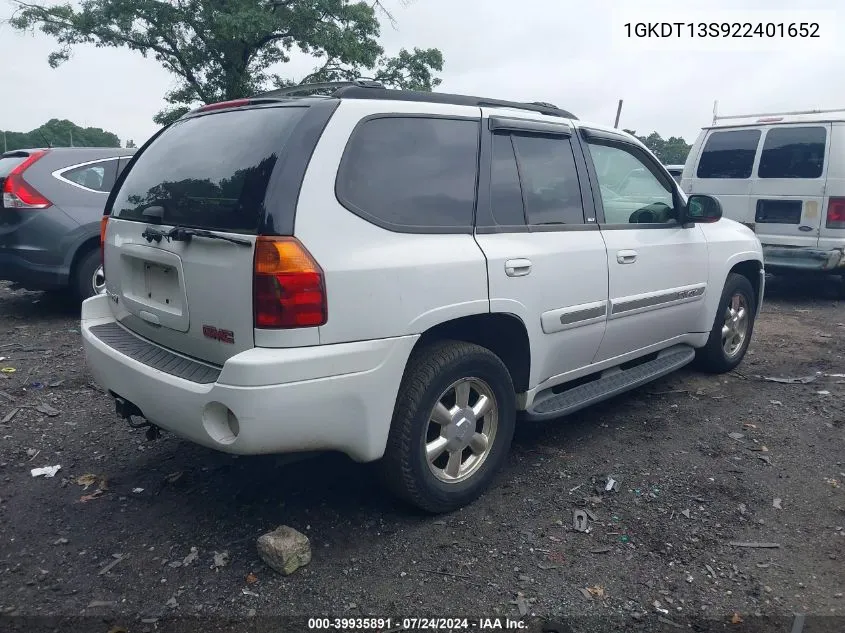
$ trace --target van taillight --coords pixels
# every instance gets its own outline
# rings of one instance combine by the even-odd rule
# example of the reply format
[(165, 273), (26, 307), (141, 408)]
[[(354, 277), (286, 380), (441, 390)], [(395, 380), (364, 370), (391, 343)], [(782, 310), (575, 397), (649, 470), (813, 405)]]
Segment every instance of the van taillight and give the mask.
[(826, 228), (841, 229), (845, 229), (845, 198), (838, 198), (830, 197), (828, 204), (826, 222)]
[(254, 297), (254, 323), (256, 328), (292, 328), (321, 326), (327, 322), (327, 298), (323, 271), (313, 257), (295, 237), (257, 237), (255, 248), (253, 289)]
[(3, 206), (8, 209), (44, 209), (51, 206), (51, 202), (42, 195), (31, 185), (23, 179), (23, 172), (48, 152), (45, 151), (37, 151), (31, 153), (27, 158), (13, 169), (7, 176), (3, 185)]

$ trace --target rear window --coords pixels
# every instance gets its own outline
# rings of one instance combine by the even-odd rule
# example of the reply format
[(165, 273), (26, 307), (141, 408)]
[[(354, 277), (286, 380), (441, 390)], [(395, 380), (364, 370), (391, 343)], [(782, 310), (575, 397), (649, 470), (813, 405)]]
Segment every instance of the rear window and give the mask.
[(27, 156), (25, 155), (15, 155), (0, 158), (0, 178), (4, 178), (18, 165), (26, 160)]
[(421, 117), (392, 116), (367, 120), (358, 127), (345, 151), (337, 181), (337, 197), (352, 212), (376, 224), (392, 230), (411, 232), (455, 232), (472, 227), (476, 185), (479, 126), (477, 121)]
[(821, 176), (823, 168), (826, 138), (826, 128), (817, 126), (815, 127), (782, 127), (769, 130), (764, 141), (758, 172), (759, 178), (817, 178)]
[(161, 214), (161, 223), (216, 230), (247, 233), (256, 233), (264, 214), (264, 203), (267, 186), (280, 152), (289, 136), (308, 108), (300, 107), (266, 107), (228, 111), (190, 118), (178, 122), (168, 129), (145, 150), (128, 173), (114, 201), (112, 215), (121, 219), (151, 221), (150, 215)]
[(705, 144), (698, 166), (697, 175), (700, 178), (725, 179), (741, 179), (750, 178), (757, 148), (761, 135), (760, 130), (713, 131)]

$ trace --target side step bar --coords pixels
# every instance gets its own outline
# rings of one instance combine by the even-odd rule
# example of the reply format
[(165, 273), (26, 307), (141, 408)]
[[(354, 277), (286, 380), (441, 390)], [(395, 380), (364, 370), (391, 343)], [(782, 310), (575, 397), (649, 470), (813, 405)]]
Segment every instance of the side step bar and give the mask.
[(675, 371), (691, 362), (695, 357), (695, 349), (688, 346), (677, 346), (664, 351), (655, 359), (635, 366), (625, 370), (617, 368), (606, 370), (601, 377), (588, 383), (577, 386), (558, 394), (553, 393), (551, 389), (538, 395), (531, 407), (525, 412), (523, 419), (531, 421), (544, 421), (570, 414), (599, 402), (613, 397)]

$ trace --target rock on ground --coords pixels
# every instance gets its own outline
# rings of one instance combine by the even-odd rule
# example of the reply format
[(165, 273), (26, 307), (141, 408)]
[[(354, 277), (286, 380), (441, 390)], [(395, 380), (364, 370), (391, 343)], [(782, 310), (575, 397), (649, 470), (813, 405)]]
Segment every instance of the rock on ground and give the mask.
[(311, 550), (309, 538), (300, 532), (288, 526), (280, 526), (275, 530), (259, 537), (257, 544), (258, 551), (263, 561), (274, 570), (284, 575), (289, 575), (301, 567), (307, 565), (311, 559)]

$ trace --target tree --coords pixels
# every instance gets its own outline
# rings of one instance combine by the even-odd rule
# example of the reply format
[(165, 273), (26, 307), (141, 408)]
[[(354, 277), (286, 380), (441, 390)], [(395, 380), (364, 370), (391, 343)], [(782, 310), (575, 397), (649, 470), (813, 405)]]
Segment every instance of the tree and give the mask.
[(99, 128), (83, 128), (67, 120), (51, 119), (50, 121), (29, 132), (5, 132), (7, 150), (52, 146), (50, 147), (66, 147), (71, 145), (71, 138), (75, 147), (121, 147), (121, 142), (117, 135)]
[(636, 137), (653, 152), (658, 159), (665, 165), (678, 164), (684, 164), (691, 147), (683, 138), (677, 137), (671, 137), (666, 141), (657, 132), (653, 132), (646, 137), (642, 136), (637, 136), (635, 131), (631, 130), (623, 130)]
[[(13, 0), (17, 8), (8, 22), (17, 30), (39, 30), (55, 38), (60, 46), (47, 60), (54, 69), (70, 57), (74, 44), (93, 44), (98, 47), (128, 48), (153, 57), (177, 78), (177, 85), (164, 96), (168, 106), (154, 117), (155, 123), (166, 124), (190, 109), (191, 105), (240, 98), (256, 94), (272, 85), (284, 86), (359, 77), (365, 71), (392, 87), (431, 90), (441, 82), (432, 73), (442, 71), (443, 57), (439, 49), (402, 49), (396, 57), (388, 57), (378, 42), (381, 28), (379, 14), (392, 24), (396, 21), (380, 1), (316, 0), (82, 0), (78, 9), (69, 3), (59, 5)], [(274, 68), (289, 61), (294, 50), (312, 56), (320, 62), (315, 71), (298, 81), (273, 73)]]

